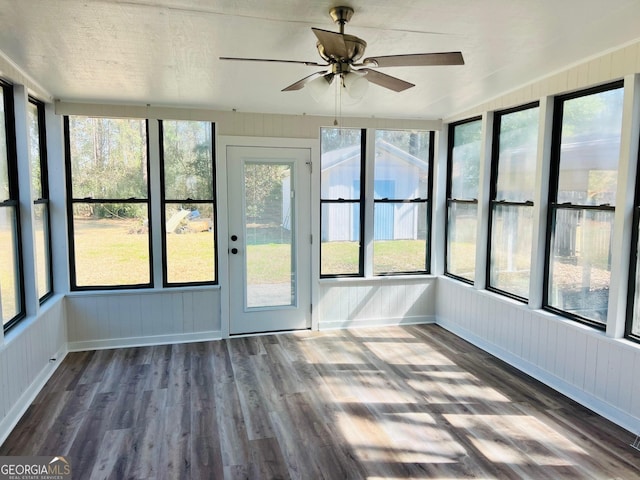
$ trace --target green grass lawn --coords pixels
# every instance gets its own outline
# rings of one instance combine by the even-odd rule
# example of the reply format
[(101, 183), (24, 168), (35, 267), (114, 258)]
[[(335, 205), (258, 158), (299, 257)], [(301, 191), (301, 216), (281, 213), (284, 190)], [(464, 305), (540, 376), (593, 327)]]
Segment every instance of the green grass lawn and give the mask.
[(150, 282), (149, 251), (149, 236), (141, 227), (141, 222), (134, 220), (117, 220), (103, 219), (99, 220), (74, 218), (74, 235), (76, 282), (78, 286), (142, 284)]
[(395, 240), (393, 241), (374, 241), (374, 273), (377, 274), (399, 272), (408, 272), (425, 271), (426, 267), (426, 240)]

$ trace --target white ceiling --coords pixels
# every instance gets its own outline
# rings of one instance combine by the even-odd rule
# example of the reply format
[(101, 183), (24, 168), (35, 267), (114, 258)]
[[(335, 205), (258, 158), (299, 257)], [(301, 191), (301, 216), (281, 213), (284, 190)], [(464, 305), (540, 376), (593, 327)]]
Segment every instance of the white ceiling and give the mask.
[(335, 102), (316, 103), (305, 90), (281, 93), (282, 88), (319, 69), (302, 65), (220, 61), (219, 56), (251, 57), (319, 61), (311, 27), (337, 31), (328, 14), (330, 7), (344, 4), (356, 10), (345, 31), (367, 41), (366, 56), (462, 50), (466, 62), (465, 66), (384, 68), (380, 70), (416, 84), (413, 88), (397, 94), (372, 84), (363, 101), (354, 106), (342, 106), (343, 115), (435, 119), (449, 116), (596, 54), (640, 38), (640, 2), (636, 0), (357, 0), (330, 1), (279, 0), (0, 0), (0, 50), (55, 98), (68, 101), (145, 104), (259, 112), (333, 115)]

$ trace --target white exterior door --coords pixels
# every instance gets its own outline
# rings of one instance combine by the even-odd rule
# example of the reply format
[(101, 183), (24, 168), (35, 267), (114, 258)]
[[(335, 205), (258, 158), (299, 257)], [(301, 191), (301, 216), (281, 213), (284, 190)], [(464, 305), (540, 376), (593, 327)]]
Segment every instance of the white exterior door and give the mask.
[(311, 258), (310, 195), (310, 149), (303, 148), (228, 146), (226, 154), (227, 161), (229, 228), (230, 335), (304, 329), (311, 328), (310, 262)]

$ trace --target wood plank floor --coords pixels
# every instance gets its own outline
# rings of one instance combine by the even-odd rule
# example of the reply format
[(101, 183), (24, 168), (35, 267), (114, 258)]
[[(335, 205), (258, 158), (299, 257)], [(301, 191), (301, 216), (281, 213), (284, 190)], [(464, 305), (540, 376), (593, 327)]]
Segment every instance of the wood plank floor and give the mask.
[(70, 457), (75, 478), (152, 479), (237, 479), (484, 478), (559, 478), (630, 479), (640, 477), (640, 453), (629, 446), (634, 436), (435, 325), (322, 332), (305, 332), (199, 343), (74, 353), (69, 354), (0, 449), (0, 455), (62, 455)]

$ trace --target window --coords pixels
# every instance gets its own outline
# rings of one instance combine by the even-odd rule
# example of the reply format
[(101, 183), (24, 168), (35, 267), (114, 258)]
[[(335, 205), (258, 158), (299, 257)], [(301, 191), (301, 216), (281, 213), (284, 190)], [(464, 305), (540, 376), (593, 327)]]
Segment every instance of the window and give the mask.
[(632, 249), (629, 279), (629, 286), (627, 298), (628, 302), (627, 309), (627, 320), (625, 332), (626, 337), (640, 342), (640, 243), (640, 171), (638, 169), (636, 179), (635, 206), (633, 220)]
[(35, 245), (35, 256), (38, 296), (41, 302), (47, 299), (52, 294), (53, 286), (52, 278), (49, 205), (45, 119), (44, 104), (30, 98), (28, 106), (29, 141), (30, 149), (32, 189)]
[(150, 286), (152, 275), (149, 220), (147, 125), (145, 120), (133, 119), (116, 119), (70, 116), (65, 118), (65, 139), (66, 143), (68, 190), (68, 209), (71, 262), (70, 268), (72, 289), (83, 289), (112, 287)]
[(429, 264), (428, 239), (430, 218), (431, 174), (433, 151), (430, 132), (378, 130), (375, 135), (374, 184), (374, 239), (373, 268), (374, 274), (411, 273), (427, 273)]
[(0, 311), (5, 332), (25, 316), (20, 232), (17, 165), (13, 100), (13, 87), (0, 82), (0, 223), (0, 280)]
[[(627, 297), (627, 319), (625, 332), (625, 336), (630, 339), (640, 342), (640, 169), (637, 169), (636, 176), (635, 206), (633, 216), (632, 245), (629, 278), (629, 285)], [(638, 161), (640, 164), (640, 157)]]
[(537, 159), (538, 119), (539, 108), (537, 104), (495, 114), (494, 120), (491, 198), (488, 288), (525, 300), (528, 299), (533, 227), (533, 205)]
[(364, 188), (365, 129), (322, 128), (321, 133), (321, 233), (321, 276), (362, 276), (364, 257), (361, 241), (363, 236)]
[(215, 202), (215, 183), (213, 153), (214, 125), (208, 122), (184, 121), (160, 121), (160, 127), (162, 147), (162, 172), (163, 186), (162, 190), (164, 235), (163, 248), (165, 262), (164, 285), (203, 284), (216, 282)]
[(447, 200), (446, 261), (445, 273), (473, 284), (475, 275), (477, 223), (482, 124), (480, 117), (449, 125)]
[(549, 206), (549, 239), (547, 243), (548, 260), (545, 292), (547, 308), (603, 329), (606, 323), (611, 267), (611, 239), (613, 228), (622, 119), (623, 92), (622, 83), (556, 98), (555, 102)]

